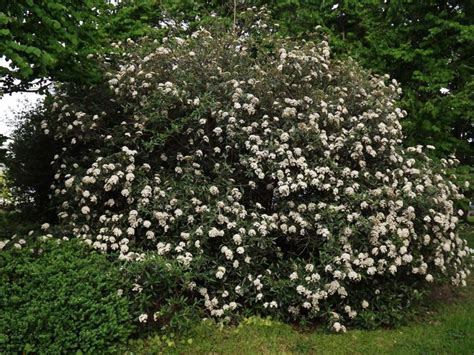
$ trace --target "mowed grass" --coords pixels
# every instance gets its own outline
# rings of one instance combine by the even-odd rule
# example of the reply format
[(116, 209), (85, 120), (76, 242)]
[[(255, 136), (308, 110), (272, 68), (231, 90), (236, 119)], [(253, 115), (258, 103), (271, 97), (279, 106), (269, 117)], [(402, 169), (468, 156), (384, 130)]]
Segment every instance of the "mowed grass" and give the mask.
[[(445, 297), (439, 301), (434, 300), (429, 312), (421, 316), (418, 321), (396, 329), (383, 329), (372, 331), (351, 330), (344, 334), (330, 334), (321, 330), (309, 332), (301, 332), (286, 324), (258, 318), (250, 318), (236, 327), (221, 326), (208, 322), (204, 322), (196, 326), (186, 337), (160, 336), (132, 342), (129, 353), (140, 354), (170, 353), (181, 354), (298, 354), (302, 353), (315, 354), (468, 354), (474, 354), (474, 278), (471, 274), (467, 287)], [(474, 226), (465, 226), (463, 237), (468, 239), (471, 247), (474, 247)]]

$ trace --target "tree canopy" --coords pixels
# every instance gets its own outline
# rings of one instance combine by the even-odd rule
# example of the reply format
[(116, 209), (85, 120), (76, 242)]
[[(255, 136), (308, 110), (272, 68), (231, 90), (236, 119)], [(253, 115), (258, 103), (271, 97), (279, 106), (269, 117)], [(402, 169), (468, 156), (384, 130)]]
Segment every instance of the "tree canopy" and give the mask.
[(101, 0), (87, 0), (83, 1), (67, 0), (51, 0), (45, 1), (23, 0), (5, 1), (0, 4), (0, 55), (9, 62), (9, 66), (0, 66), (0, 92), (7, 93), (34, 90), (44, 91), (46, 78), (56, 81), (81, 82), (87, 82), (93, 79), (98, 79), (95, 65), (88, 60), (88, 55), (96, 52), (103, 43), (104, 36), (103, 27), (107, 11), (108, 2)]

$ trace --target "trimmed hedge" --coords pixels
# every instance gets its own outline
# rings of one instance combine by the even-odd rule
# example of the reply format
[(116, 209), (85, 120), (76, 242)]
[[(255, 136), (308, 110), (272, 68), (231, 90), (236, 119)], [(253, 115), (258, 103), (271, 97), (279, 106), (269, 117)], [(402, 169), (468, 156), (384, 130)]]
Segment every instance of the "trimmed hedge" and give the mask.
[(127, 298), (119, 296), (120, 277), (119, 268), (114, 266), (104, 255), (92, 253), (76, 241), (47, 242), (34, 248), (14, 249), (0, 253), (0, 352), (70, 353), (80, 351), (88, 353), (118, 351), (127, 340), (133, 329)]

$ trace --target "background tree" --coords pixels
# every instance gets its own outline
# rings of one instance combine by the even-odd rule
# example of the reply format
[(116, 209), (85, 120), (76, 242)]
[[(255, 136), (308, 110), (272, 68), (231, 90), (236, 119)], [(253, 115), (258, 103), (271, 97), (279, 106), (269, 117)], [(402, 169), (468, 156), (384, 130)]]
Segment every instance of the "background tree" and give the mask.
[(7, 154), (7, 149), (5, 146), (6, 140), (7, 142), (7, 137), (4, 135), (0, 134), (0, 165), (4, 162), (6, 154)]
[(34, 218), (39, 215), (46, 216), (53, 218), (54, 214), (49, 209), (49, 198), (51, 181), (53, 181), (54, 172), (50, 163), (53, 157), (57, 152), (57, 144), (54, 139), (46, 136), (41, 130), (40, 121), (45, 118), (43, 111), (40, 109), (23, 114), (23, 120), (15, 131), (11, 137), (12, 141), (9, 145), (8, 152), (4, 156), (3, 161), (7, 168), (5, 176), (8, 182), (16, 202), (20, 207), (27, 206), (26, 210), (28, 214)]
[(0, 92), (7, 93), (22, 91), (44, 91), (46, 87), (45, 82), (47, 78), (60, 81), (86, 82), (100, 79), (94, 64), (88, 59), (88, 55), (100, 49), (104, 39), (104, 35), (102, 22), (106, 20), (109, 5), (107, 0), (87, 0), (83, 1), (65, 0), (50, 0), (41, 2), (30, 0), (16, 0), (14, 1), (2, 1), (0, 5), (0, 55), (10, 62), (10, 67), (0, 66)]

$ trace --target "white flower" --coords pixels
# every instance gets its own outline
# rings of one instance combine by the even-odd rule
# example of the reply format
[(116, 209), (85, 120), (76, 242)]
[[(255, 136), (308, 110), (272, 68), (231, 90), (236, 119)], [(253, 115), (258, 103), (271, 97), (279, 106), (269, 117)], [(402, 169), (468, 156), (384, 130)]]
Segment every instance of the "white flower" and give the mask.
[(140, 321), (138, 322), (145, 323), (146, 323), (148, 319), (148, 315), (144, 313), (140, 315), (138, 319)]
[(212, 131), (218, 136), (219, 136), (221, 135), (223, 131), (222, 129), (223, 128), (217, 127)]
[(76, 178), (72, 177), (68, 179), (67, 179), (64, 184), (65, 184), (66, 189), (67, 188), (71, 187), (75, 179)]
[(221, 266), (217, 268), (219, 269), (218, 270), (215, 275), (217, 279), (222, 279), (226, 271), (227, 270), (223, 267)]
[(365, 300), (363, 300), (361, 304), (362, 308), (365, 309), (369, 307), (369, 303)]
[(392, 274), (395, 274), (397, 271), (397, 267), (395, 265), (391, 265), (389, 268), (389, 272)]
[(341, 325), (339, 322), (335, 322), (333, 325), (333, 327), (334, 331), (338, 332), (343, 331), (341, 332), (346, 332), (346, 330), (345, 326)]
[(280, 135), (280, 139), (282, 142), (286, 142), (288, 141), (290, 137), (288, 133), (285, 132)]
[(284, 109), (282, 115), (283, 118), (288, 118), (295, 117), (297, 112), (295, 107), (288, 107)]
[(85, 215), (89, 214), (90, 212), (90, 208), (87, 206), (83, 206), (81, 209), (81, 213)]
[(281, 185), (283, 186), (279, 186), (278, 190), (281, 195), (284, 196), (288, 196), (290, 194), (290, 190), (288, 185)]
[(208, 232), (209, 237), (213, 238), (218, 236), (222, 236), (224, 235), (224, 231), (222, 231), (214, 227)]
[(236, 245), (240, 245), (242, 243), (242, 239), (240, 235), (239, 234), (235, 234), (233, 237), (233, 240)]
[(219, 194), (219, 190), (216, 186), (212, 186), (209, 188), (209, 192), (212, 193), (210, 194), (215, 196)]
[(290, 276), (290, 280), (297, 280), (298, 278), (298, 274), (295, 272), (293, 272)]
[(431, 282), (435, 281), (434, 280), (433, 276), (431, 274), (427, 274), (425, 278), (427, 280), (425, 281)]
[(373, 275), (375, 274), (377, 270), (376, 267), (372, 266), (373, 267), (369, 267), (367, 270), (367, 274), (369, 275)]

